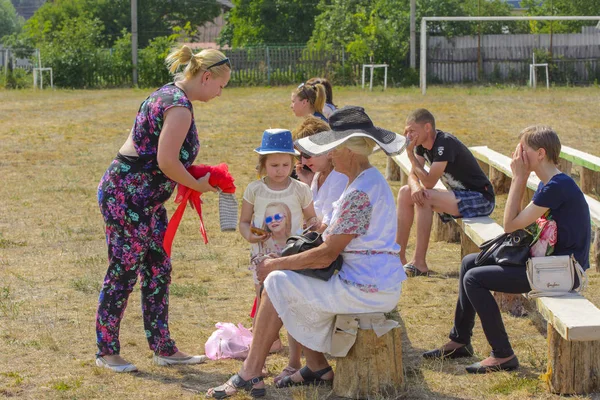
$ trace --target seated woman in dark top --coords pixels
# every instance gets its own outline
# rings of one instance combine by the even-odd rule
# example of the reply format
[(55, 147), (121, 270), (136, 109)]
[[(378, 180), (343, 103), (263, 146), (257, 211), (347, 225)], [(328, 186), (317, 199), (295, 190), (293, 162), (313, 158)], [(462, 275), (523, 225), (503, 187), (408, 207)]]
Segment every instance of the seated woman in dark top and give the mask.
[[(583, 194), (571, 177), (563, 173), (557, 168), (561, 147), (559, 137), (551, 127), (538, 125), (529, 127), (521, 132), (520, 139), (511, 162), (513, 177), (504, 213), (504, 228), (506, 233), (527, 227), (543, 216), (556, 222), (557, 238), (552, 255), (573, 255), (584, 269), (589, 268), (589, 257), (591, 229), (589, 208)], [(492, 349), (491, 356), (466, 368), (469, 373), (482, 373), (519, 368), (519, 363), (512, 349), (504, 327), (499, 309), (491, 291), (510, 293), (525, 293), (531, 290), (526, 274), (526, 268), (491, 265), (475, 266), (476, 253), (463, 258), (459, 279), (459, 295), (455, 313), (454, 326), (449, 334), (450, 341), (441, 347), (423, 354), (424, 358), (449, 358), (468, 357), (472, 355), (471, 339), (476, 313), (480, 318), (483, 330)], [(521, 200), (526, 190), (527, 180), (532, 170), (542, 180), (531, 202), (520, 212)]]

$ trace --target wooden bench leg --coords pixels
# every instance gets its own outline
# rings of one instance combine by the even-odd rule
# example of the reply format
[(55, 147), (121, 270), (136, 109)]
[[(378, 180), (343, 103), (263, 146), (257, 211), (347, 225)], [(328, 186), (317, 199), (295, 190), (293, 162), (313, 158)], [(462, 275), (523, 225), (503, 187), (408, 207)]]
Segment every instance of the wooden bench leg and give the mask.
[(354, 399), (371, 398), (378, 396), (394, 397), (402, 388), (404, 379), (402, 359), (401, 329), (395, 328), (378, 338), (373, 330), (358, 330), (356, 341), (346, 357), (337, 359), (333, 391), (336, 396)]
[(465, 257), (467, 255), (473, 253), (479, 253), (480, 251), (479, 247), (461, 230), (460, 232), (461, 254), (461, 259)]
[(520, 317), (528, 315), (528, 300), (521, 294), (513, 294), (498, 292), (494, 292), (493, 295), (499, 307), (502, 312), (507, 312), (516, 317)]
[(597, 193), (597, 188), (599, 179), (598, 178), (598, 174), (596, 171), (590, 170), (584, 167), (581, 167), (580, 172), (580, 186), (583, 193), (588, 194), (592, 194)]
[(600, 273), (600, 228), (598, 227), (593, 227), (594, 231), (593, 253), (593, 259), (596, 265), (596, 271)]
[(433, 220), (432, 229), (431, 240), (435, 242), (444, 241), (451, 243), (456, 243), (460, 242), (460, 228), (455, 221), (450, 221), (446, 223), (443, 223), (441, 217), (436, 213), (434, 213)]
[(501, 194), (505, 194), (509, 191), (511, 183), (511, 179), (502, 172), (494, 168), (489, 167), (489, 179), (494, 189), (495, 195)]
[(562, 158), (560, 159), (559, 160), (559, 169), (565, 174), (570, 176), (571, 174), (572, 166), (572, 162)]
[(548, 323), (548, 361), (547, 372), (543, 377), (552, 393), (565, 394), (583, 394), (597, 392), (600, 390), (600, 341), (567, 341), (555, 330), (551, 323)]
[(401, 178), (401, 170), (397, 163), (389, 157), (387, 158), (386, 173), (386, 179), (390, 181), (399, 181)]

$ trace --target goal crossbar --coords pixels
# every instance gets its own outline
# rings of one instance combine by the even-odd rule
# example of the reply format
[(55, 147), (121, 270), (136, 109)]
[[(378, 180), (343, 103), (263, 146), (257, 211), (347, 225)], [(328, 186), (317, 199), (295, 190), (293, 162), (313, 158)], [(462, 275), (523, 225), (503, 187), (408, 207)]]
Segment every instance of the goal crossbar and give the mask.
[(458, 16), (452, 17), (423, 17), (421, 21), (420, 53), (420, 85), (422, 94), (426, 95), (426, 75), (427, 53), (427, 23), (431, 21), (510, 21), (532, 21), (536, 20), (543, 21), (562, 21), (569, 20), (592, 21), (598, 21), (600, 27), (600, 16), (515, 16), (492, 16), (480, 17)]

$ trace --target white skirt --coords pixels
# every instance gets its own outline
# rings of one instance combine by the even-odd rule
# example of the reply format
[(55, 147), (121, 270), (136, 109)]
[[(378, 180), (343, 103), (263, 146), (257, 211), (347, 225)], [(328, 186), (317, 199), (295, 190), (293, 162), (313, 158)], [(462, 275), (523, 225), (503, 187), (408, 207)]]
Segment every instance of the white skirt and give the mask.
[(335, 316), (339, 314), (355, 314), (381, 312), (387, 312), (396, 308), (401, 294), (401, 284), (395, 291), (368, 293), (341, 281), (337, 275), (326, 281), (305, 276), (292, 271), (273, 271), (268, 276), (263, 285), (283, 324), (292, 337), (304, 346), (312, 350), (323, 353), (329, 353), (331, 348), (331, 340)]

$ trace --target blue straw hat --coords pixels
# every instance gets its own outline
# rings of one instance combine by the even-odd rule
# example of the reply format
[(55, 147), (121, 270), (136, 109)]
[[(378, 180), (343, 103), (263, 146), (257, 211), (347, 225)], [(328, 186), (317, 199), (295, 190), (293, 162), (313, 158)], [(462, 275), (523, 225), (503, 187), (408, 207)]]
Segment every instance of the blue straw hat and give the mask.
[(266, 129), (263, 133), (261, 146), (255, 149), (255, 152), (262, 155), (268, 154), (285, 153), (283, 154), (301, 155), (298, 151), (294, 149), (294, 145), (291, 132), (285, 129)]

